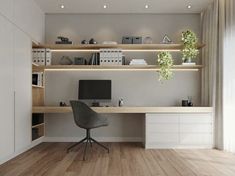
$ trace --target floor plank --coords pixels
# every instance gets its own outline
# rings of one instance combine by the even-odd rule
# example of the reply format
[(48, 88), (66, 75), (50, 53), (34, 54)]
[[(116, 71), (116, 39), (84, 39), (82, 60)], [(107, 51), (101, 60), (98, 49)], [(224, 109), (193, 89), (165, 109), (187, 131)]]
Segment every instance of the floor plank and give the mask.
[(72, 143), (43, 143), (3, 164), (0, 167), (0, 176), (235, 176), (235, 155), (216, 150), (188, 150), (184, 149), (168, 150), (165, 149), (161, 150), (145, 150), (140, 143), (105, 143), (110, 149), (110, 153), (96, 145), (90, 146), (88, 148), (86, 161), (82, 160), (83, 151), (84, 151), (83, 145), (74, 148), (71, 152), (67, 153), (66, 150)]

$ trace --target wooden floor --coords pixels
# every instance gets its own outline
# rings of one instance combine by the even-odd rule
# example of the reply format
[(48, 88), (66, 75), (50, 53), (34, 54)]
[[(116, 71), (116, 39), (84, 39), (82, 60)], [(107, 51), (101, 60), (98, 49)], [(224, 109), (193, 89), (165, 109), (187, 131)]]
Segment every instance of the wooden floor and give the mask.
[(110, 148), (110, 154), (95, 145), (91, 148), (86, 161), (82, 161), (82, 156), (83, 148), (76, 148), (67, 154), (65, 149), (72, 143), (43, 143), (17, 157), (14, 159), (0, 166), (0, 176), (62, 176), (62, 175), (69, 176), (197, 176), (235, 176), (235, 156), (231, 154), (215, 150), (146, 150), (137, 143), (111, 143), (107, 144)]

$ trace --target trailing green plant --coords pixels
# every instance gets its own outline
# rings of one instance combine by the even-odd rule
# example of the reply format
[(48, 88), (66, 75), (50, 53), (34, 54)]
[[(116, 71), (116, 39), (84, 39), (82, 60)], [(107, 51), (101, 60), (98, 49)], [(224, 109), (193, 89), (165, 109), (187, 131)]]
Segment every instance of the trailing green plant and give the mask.
[(198, 40), (198, 39), (195, 33), (190, 30), (189, 30), (182, 32), (182, 34), (181, 39), (183, 43), (183, 48), (182, 52), (183, 56), (182, 60), (185, 62), (189, 61), (190, 63), (191, 59), (195, 59), (198, 56), (199, 52), (197, 48)]
[(173, 61), (171, 53), (167, 51), (163, 51), (158, 54), (158, 58), (157, 61), (160, 67), (159, 76), (159, 81), (168, 80), (172, 79), (173, 75), (173, 71), (172, 73), (171, 69), (173, 65)]

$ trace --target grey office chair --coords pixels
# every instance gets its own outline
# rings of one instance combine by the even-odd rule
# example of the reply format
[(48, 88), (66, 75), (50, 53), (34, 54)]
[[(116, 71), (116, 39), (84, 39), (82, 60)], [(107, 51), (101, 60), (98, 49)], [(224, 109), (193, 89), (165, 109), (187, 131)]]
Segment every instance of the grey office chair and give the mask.
[(95, 140), (90, 136), (90, 131), (91, 129), (100, 127), (104, 126), (108, 126), (108, 124), (107, 119), (103, 117), (99, 114), (94, 111), (88, 106), (84, 103), (80, 101), (70, 101), (70, 103), (72, 107), (74, 118), (76, 125), (84, 129), (86, 129), (86, 137), (77, 143), (68, 148), (67, 151), (68, 152), (74, 147), (84, 142), (85, 141), (86, 142), (84, 151), (83, 156), (83, 160), (85, 160), (86, 153), (87, 147), (87, 145), (89, 142), (92, 148), (92, 141), (105, 149), (109, 152), (109, 148), (108, 148)]

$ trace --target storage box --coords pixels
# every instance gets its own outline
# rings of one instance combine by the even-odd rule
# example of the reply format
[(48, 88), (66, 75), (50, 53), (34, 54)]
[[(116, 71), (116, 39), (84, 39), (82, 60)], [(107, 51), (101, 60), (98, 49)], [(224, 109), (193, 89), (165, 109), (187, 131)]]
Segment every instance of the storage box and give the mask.
[(122, 44), (132, 44), (132, 42), (133, 38), (131, 37), (123, 37), (122, 40)]
[(142, 44), (142, 37), (133, 37), (132, 42), (134, 44)]

